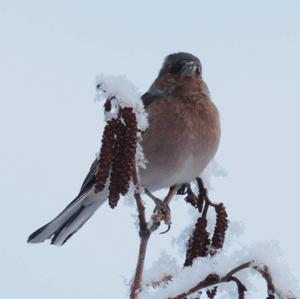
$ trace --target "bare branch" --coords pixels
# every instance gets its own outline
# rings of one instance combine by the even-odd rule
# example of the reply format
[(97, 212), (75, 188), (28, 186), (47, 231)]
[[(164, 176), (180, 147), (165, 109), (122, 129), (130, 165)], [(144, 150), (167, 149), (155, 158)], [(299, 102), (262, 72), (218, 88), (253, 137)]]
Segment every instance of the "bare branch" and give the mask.
[(231, 276), (228, 281), (232, 281), (236, 283), (238, 291), (238, 299), (244, 299), (245, 297), (245, 293), (247, 290), (247, 289), (241, 281), (237, 278), (233, 276)]
[(136, 167), (134, 167), (133, 172), (133, 182), (135, 186), (135, 192), (134, 196), (136, 201), (138, 212), (139, 222), (140, 228), (141, 230), (141, 226), (143, 227), (142, 230), (143, 229), (147, 228), (147, 224), (145, 214), (145, 208), (143, 204), (140, 192), (140, 182), (138, 174)]
[(183, 299), (187, 296), (196, 292), (200, 290), (217, 284), (220, 282), (220, 278), (218, 274), (209, 274), (204, 280), (200, 282), (196, 285), (187, 291), (178, 295), (177, 296), (168, 298), (169, 299)]
[(254, 265), (253, 268), (254, 269), (260, 273), (265, 280), (267, 284), (267, 289), (268, 295), (267, 299), (275, 299), (275, 295), (276, 291), (273, 283), (271, 275), (267, 266), (263, 265), (265, 266), (260, 267), (256, 265)]
[(147, 245), (151, 234), (149, 228), (148, 230), (145, 214), (145, 208), (142, 201), (140, 193), (139, 179), (137, 170), (135, 165), (133, 172), (133, 181), (136, 187), (136, 190), (134, 196), (136, 201), (138, 212), (139, 224), (140, 232), (139, 230), (140, 238), (140, 242), (138, 258), (136, 269), (132, 285), (131, 286), (131, 290), (130, 299), (136, 299), (138, 295), (138, 291), (139, 291), (141, 287), (142, 275), (143, 274), (145, 258), (147, 249)]
[(150, 237), (150, 232), (148, 235), (146, 234), (141, 235), (140, 239), (140, 243), (138, 259), (134, 279), (132, 284), (131, 289), (130, 299), (136, 299), (138, 295), (138, 293), (141, 287), (142, 275), (143, 274), (145, 258), (147, 249), (147, 245)]

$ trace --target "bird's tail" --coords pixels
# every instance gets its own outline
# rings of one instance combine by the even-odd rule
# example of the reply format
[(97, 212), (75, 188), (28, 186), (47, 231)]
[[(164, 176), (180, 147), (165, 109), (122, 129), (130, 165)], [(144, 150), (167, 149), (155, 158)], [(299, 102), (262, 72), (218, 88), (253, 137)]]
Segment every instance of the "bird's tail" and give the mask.
[(51, 239), (51, 244), (59, 246), (63, 245), (73, 234), (77, 232), (94, 213), (105, 201), (107, 198), (106, 192), (97, 193), (97, 197), (93, 190), (75, 199), (55, 218), (50, 222), (37, 230), (30, 235), (27, 242), (32, 243), (39, 243), (44, 241), (47, 239)]

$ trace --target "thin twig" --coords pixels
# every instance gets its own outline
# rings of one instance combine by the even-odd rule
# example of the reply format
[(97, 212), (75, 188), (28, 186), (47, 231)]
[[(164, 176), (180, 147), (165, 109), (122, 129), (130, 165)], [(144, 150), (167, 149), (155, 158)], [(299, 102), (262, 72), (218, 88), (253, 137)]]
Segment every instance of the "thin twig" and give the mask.
[(205, 203), (204, 208), (202, 214), (201, 218), (202, 216), (202, 218), (206, 218), (207, 216), (208, 209), (210, 205), (209, 201), (207, 200), (205, 200)]
[(238, 299), (244, 299), (245, 297), (245, 293), (247, 290), (247, 289), (244, 285), (237, 277), (233, 276), (229, 278), (229, 282), (230, 281), (236, 282), (235, 283), (237, 287), (238, 295)]
[(134, 279), (132, 284), (131, 289), (130, 299), (137, 299), (138, 293), (141, 287), (142, 276), (144, 268), (145, 256), (146, 256), (147, 246), (150, 237), (150, 233), (148, 230), (148, 233), (142, 234), (140, 232), (140, 243), (138, 259)]
[(147, 195), (156, 203), (161, 200), (155, 196), (146, 188), (144, 190), (146, 194)]
[(136, 201), (138, 212), (139, 221), (140, 227), (141, 229), (141, 226), (146, 227), (147, 227), (147, 224), (145, 214), (145, 207), (144, 207), (140, 193), (140, 182), (137, 170), (135, 165), (133, 172), (133, 182), (135, 186), (135, 192), (134, 196)]
[(253, 268), (254, 269), (260, 273), (265, 280), (267, 285), (268, 295), (267, 299), (272, 299), (276, 297), (274, 296), (276, 292), (275, 287), (273, 283), (271, 275), (267, 266), (263, 265), (265, 266), (260, 267), (256, 265), (254, 265)]
[(197, 177), (196, 180), (198, 185), (199, 193), (208, 204), (213, 207), (217, 207), (219, 205), (215, 203), (214, 203), (209, 199), (207, 190), (204, 185), (203, 180), (199, 177)]
[(133, 176), (133, 181), (136, 187), (136, 190), (134, 196), (136, 201), (138, 212), (139, 223), (140, 231), (139, 230), (140, 238), (140, 242), (138, 258), (136, 269), (133, 281), (131, 288), (130, 299), (137, 299), (138, 293), (141, 287), (142, 275), (143, 274), (145, 258), (147, 249), (147, 245), (151, 234), (147, 226), (145, 214), (145, 208), (142, 201), (140, 193), (139, 179), (136, 167), (134, 167)]
[(170, 205), (169, 204), (173, 197), (177, 192), (177, 188), (175, 184), (174, 186), (171, 186), (169, 190), (169, 192), (166, 197), (165, 196), (164, 202), (166, 205)]
[(244, 269), (248, 268), (252, 265), (253, 261), (249, 261), (249, 262), (244, 263), (238, 266), (226, 274), (223, 279), (224, 281), (225, 282), (236, 273)]

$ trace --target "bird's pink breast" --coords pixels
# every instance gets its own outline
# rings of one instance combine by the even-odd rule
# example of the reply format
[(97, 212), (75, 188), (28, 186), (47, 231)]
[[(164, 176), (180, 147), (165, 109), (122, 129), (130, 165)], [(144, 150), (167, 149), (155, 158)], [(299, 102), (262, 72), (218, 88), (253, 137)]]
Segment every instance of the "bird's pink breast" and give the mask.
[(157, 100), (155, 103), (151, 104), (147, 110), (149, 114), (149, 127), (144, 134), (142, 144), (145, 157), (148, 161), (146, 169), (140, 169), (141, 185), (153, 191), (176, 184), (189, 182), (197, 176), (201, 174), (209, 162), (215, 155), (219, 143), (220, 135), (220, 128), (217, 108), (209, 99), (199, 93), (191, 93), (177, 97), (171, 96)]

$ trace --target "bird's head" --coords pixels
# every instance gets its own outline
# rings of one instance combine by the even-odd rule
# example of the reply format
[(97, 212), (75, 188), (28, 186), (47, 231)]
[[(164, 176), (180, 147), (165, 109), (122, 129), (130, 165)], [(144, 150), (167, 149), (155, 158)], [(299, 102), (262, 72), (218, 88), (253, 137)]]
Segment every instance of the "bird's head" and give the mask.
[(198, 58), (191, 54), (183, 52), (171, 54), (166, 57), (158, 76), (154, 83), (152, 87), (161, 91), (169, 93), (179, 86), (188, 85), (192, 84), (194, 86), (199, 85), (202, 80), (202, 69), (200, 61)]
[(182, 79), (186, 77), (201, 77), (202, 73), (202, 69), (200, 61), (198, 58), (191, 54), (182, 52), (177, 53), (171, 54), (166, 57), (162, 67), (160, 71), (159, 75), (162, 76), (166, 75), (175, 77), (177, 79)]

